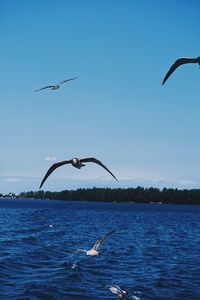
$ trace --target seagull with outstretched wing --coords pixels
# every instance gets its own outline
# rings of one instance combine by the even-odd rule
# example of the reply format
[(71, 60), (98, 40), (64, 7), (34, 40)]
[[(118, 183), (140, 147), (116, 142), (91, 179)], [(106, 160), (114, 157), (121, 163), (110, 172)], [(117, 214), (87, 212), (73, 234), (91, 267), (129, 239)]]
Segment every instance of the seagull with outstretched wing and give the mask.
[(102, 244), (109, 236), (115, 232), (115, 230), (113, 230), (109, 232), (104, 236), (98, 240), (96, 242), (93, 247), (89, 250), (78, 249), (77, 251), (79, 252), (83, 252), (87, 254), (85, 255), (92, 256), (97, 256), (101, 253), (100, 252), (99, 250)]
[(177, 59), (172, 65), (164, 78), (162, 84), (163, 85), (173, 72), (180, 66), (184, 64), (192, 63), (196, 63), (200, 65), (200, 56), (199, 56), (195, 58), (193, 58), (185, 57)]
[(51, 88), (49, 89), (55, 90), (59, 89), (61, 85), (62, 84), (75, 79), (79, 77), (75, 77), (73, 78), (67, 79), (58, 83), (46, 86), (39, 89), (35, 90), (35, 92), (46, 89)]
[(108, 172), (118, 181), (114, 174), (99, 160), (95, 158), (91, 157), (92, 158), (82, 158), (84, 159), (75, 158), (68, 160), (61, 161), (53, 164), (49, 169), (43, 179), (40, 185), (40, 189), (46, 180), (54, 170), (63, 165), (68, 164), (72, 164), (72, 166), (78, 169), (79, 169), (86, 165), (83, 163), (91, 162), (95, 163), (99, 165), (105, 169)]

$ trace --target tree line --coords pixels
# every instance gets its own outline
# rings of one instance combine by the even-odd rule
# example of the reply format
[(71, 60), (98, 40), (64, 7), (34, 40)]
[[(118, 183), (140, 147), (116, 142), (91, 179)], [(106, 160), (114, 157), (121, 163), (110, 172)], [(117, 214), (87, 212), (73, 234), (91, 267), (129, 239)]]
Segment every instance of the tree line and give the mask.
[(180, 190), (176, 188), (164, 188), (161, 190), (157, 188), (145, 188), (141, 187), (131, 188), (99, 188), (93, 187), (95, 188), (82, 188), (75, 190), (66, 190), (58, 192), (42, 191), (35, 191), (23, 192), (17, 196), (20, 198), (51, 199), (64, 200), (91, 201), (114, 202), (123, 202), (146, 203), (181, 204), (200, 204), (200, 189), (186, 189)]

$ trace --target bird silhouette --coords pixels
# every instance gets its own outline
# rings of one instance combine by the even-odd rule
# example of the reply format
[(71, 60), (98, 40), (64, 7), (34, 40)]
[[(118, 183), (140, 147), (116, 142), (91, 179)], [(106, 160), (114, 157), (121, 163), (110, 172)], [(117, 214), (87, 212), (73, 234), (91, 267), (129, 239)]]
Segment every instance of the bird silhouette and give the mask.
[(62, 84), (75, 79), (79, 77), (75, 77), (73, 78), (67, 79), (58, 83), (46, 86), (39, 89), (35, 90), (35, 92), (49, 88), (53, 90), (56, 90), (60, 88), (61, 84)]
[(162, 84), (163, 85), (173, 72), (180, 66), (184, 64), (192, 63), (196, 63), (200, 65), (200, 56), (199, 56), (195, 58), (193, 58), (185, 57), (177, 59), (172, 65), (167, 73), (164, 78)]
[(91, 162), (95, 163), (99, 165), (105, 169), (108, 172), (118, 181), (118, 180), (110, 170), (99, 160), (95, 158), (91, 157), (92, 158), (82, 158), (84, 159), (75, 158), (68, 160), (61, 161), (53, 164), (48, 170), (42, 181), (40, 185), (40, 189), (44, 183), (49, 176), (54, 170), (63, 165), (68, 164), (72, 164), (72, 166), (78, 169), (79, 169), (86, 165), (83, 163)]

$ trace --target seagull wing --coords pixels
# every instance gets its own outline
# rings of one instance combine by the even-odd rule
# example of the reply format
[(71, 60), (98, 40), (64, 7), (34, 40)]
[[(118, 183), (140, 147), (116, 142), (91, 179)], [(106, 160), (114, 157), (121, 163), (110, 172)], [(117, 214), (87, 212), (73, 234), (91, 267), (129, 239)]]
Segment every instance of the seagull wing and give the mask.
[(81, 162), (92, 162), (97, 164), (104, 168), (107, 172), (109, 172), (118, 182), (118, 180), (112, 172), (100, 161), (95, 158), (83, 158), (85, 159), (80, 159)]
[(73, 161), (71, 160), (66, 160), (56, 163), (54, 163), (49, 169), (43, 179), (40, 185), (40, 189), (46, 180), (54, 170), (61, 166), (67, 164), (69, 164)]
[(49, 88), (53, 88), (55, 86), (53, 85), (48, 85), (50, 86), (45, 86), (45, 87), (38, 89), (33, 92), (35, 92), (45, 89)]
[(79, 77), (75, 77), (73, 78), (67, 79), (63, 81), (59, 82), (59, 84), (63, 84), (64, 83), (75, 79)]
[(92, 249), (97, 251), (100, 247), (103, 242), (113, 233), (116, 231), (114, 230), (111, 231), (104, 236), (98, 240), (96, 242)]
[(114, 294), (118, 294), (118, 295), (122, 293), (122, 291), (120, 287), (116, 285), (114, 285), (110, 287), (110, 289)]
[(199, 62), (197, 60), (197, 58), (180, 58), (178, 59), (173, 63), (163, 80), (162, 85), (163, 85), (173, 72), (180, 66), (184, 64), (191, 63), (195, 63)]

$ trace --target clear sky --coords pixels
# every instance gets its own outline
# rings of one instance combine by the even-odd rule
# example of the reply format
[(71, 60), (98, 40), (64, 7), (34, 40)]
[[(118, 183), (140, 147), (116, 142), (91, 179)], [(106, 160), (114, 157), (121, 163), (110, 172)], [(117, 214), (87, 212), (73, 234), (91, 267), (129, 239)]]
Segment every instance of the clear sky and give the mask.
[[(200, 19), (199, 15), (200, 4), (199, 0), (171, 0), (165, 1), (151, 0), (55, 0), (0, 0), (0, 79), (1, 85), (0, 96), (1, 106), (0, 129), (1, 145), (0, 166), (0, 193), (38, 190), (42, 179), (48, 169), (54, 162), (75, 157), (97, 157), (119, 178), (117, 183), (103, 168), (91, 163), (79, 170), (69, 166), (64, 166), (56, 170), (43, 185), (44, 190), (58, 191), (82, 187), (130, 187), (143, 186), (189, 188), (200, 188), (200, 71), (198, 65), (185, 65), (176, 70), (163, 87), (161, 84), (164, 76), (172, 63), (179, 57), (188, 56), (195, 57), (200, 55)], [(56, 91), (46, 90), (35, 93), (35, 89), (75, 76), (79, 78), (64, 85)]]

